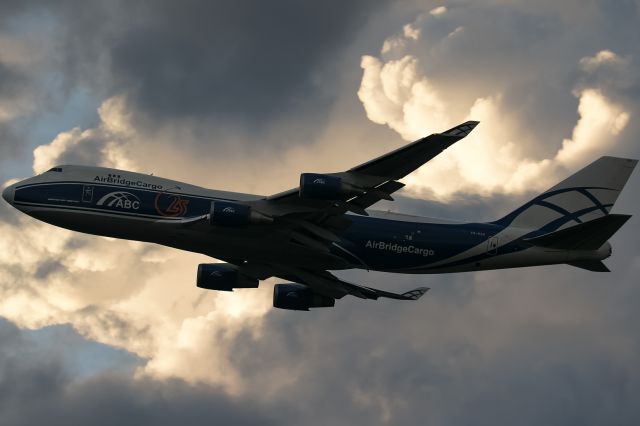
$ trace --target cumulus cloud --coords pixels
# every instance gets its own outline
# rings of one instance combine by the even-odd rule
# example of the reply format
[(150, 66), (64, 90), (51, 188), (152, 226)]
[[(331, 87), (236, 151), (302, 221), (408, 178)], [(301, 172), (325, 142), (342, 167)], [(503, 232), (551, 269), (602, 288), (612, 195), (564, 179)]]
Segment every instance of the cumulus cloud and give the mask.
[[(240, 399), (231, 397), (218, 388), (191, 385), (180, 380), (162, 381), (150, 379), (135, 380), (119, 371), (108, 371), (96, 376), (74, 378), (66, 368), (62, 353), (54, 351), (55, 345), (47, 347), (35, 341), (27, 334), (0, 318), (0, 334), (3, 344), (0, 350), (0, 404), (2, 411), (0, 417), (4, 423), (14, 425), (30, 425), (50, 421), (53, 417), (60, 424), (83, 424), (89, 422), (96, 425), (146, 425), (193, 424), (200, 423), (205, 418), (215, 418), (217, 422), (228, 424), (274, 424), (274, 415), (266, 410), (255, 400), (246, 398)], [(73, 342), (76, 347), (83, 344), (76, 337)]]
[[(408, 141), (415, 140), (428, 134), (445, 130), (463, 119), (482, 122), (471, 135), (433, 160), (426, 166), (406, 179), (408, 190), (417, 193), (429, 193), (440, 199), (447, 199), (459, 192), (489, 193), (517, 193), (543, 190), (569, 170), (573, 170), (609, 151), (628, 122), (630, 114), (624, 107), (611, 100), (599, 88), (585, 87), (573, 92), (578, 99), (578, 118), (570, 138), (555, 142), (555, 154), (548, 158), (531, 158), (524, 148), (528, 141), (523, 139), (522, 135), (535, 130), (511, 115), (503, 101), (503, 94), (499, 92), (476, 99), (465, 108), (450, 102), (447, 92), (442, 92), (421, 68), (419, 59), (411, 54), (398, 59), (385, 60), (371, 56), (362, 56), (363, 74), (358, 94), (370, 121), (386, 125)], [(612, 51), (600, 51), (596, 56), (580, 59), (580, 66), (589, 71), (608, 63), (621, 61)]]
[(370, 56), (364, 56), (361, 63), (364, 73), (358, 95), (363, 102), (369, 119), (380, 124), (386, 124), (401, 135), (406, 140), (416, 139), (427, 129), (435, 129), (447, 120), (444, 102), (428, 80), (421, 75), (416, 58), (409, 56), (383, 63), (380, 59)]
[(561, 147), (556, 156), (556, 160), (569, 167), (574, 167), (582, 163), (587, 159), (603, 153), (615, 143), (615, 137), (624, 129), (629, 119), (629, 113), (623, 110), (621, 106), (613, 104), (599, 91), (591, 89), (586, 89), (579, 94), (579, 101), (578, 112), (580, 117), (573, 131), (572, 138), (564, 140)]
[[(69, 323), (88, 338), (125, 349), (150, 361), (139, 370), (140, 375), (150, 374), (155, 377), (178, 377), (195, 382), (215, 383), (237, 392), (245, 383), (233, 369), (227, 368), (229, 354), (226, 342), (239, 333), (249, 330), (259, 330), (260, 319), (269, 308), (270, 289), (225, 294), (205, 292), (194, 287), (195, 268), (198, 263), (207, 262), (206, 258), (141, 244), (80, 235), (38, 223), (28, 218), (21, 218), (18, 227), (4, 222), (0, 223), (2, 257), (0, 261), (0, 277), (2, 298), (0, 314), (23, 327), (41, 327), (52, 324)], [(209, 360), (204, 362), (202, 356), (206, 353)], [(26, 239), (25, 244), (15, 244)]]
[(403, 28), (403, 32), (404, 36), (408, 39), (418, 40), (420, 36), (421, 32), (420, 29), (415, 27), (410, 24), (406, 24)]
[[(426, 277), (352, 273), (351, 280), (390, 290), (428, 284), (434, 291), (418, 303), (342, 299), (334, 309), (301, 314), (271, 310), (271, 281), (256, 289), (225, 293), (205, 292), (195, 287), (195, 266), (209, 258), (147, 244), (81, 235), (42, 224), (1, 205), (0, 214), (0, 314), (23, 327), (36, 328), (51, 324), (68, 323), (86, 338), (128, 350), (142, 359), (134, 377), (99, 376), (85, 382), (70, 382), (56, 366), (47, 370), (47, 359), (37, 359), (26, 367), (19, 356), (29, 350), (1, 330), (0, 375), (2, 422), (29, 424), (56, 417), (72, 423), (89, 418), (107, 423), (195, 423), (227, 414), (230, 422), (330, 424), (450, 424), (603, 423), (631, 424), (639, 415), (635, 397), (640, 386), (637, 310), (638, 243), (632, 231), (616, 236), (611, 278), (563, 267)], [(63, 74), (103, 94), (98, 123), (63, 131), (36, 149), (32, 166), (36, 172), (61, 163), (79, 162), (150, 172), (211, 187), (264, 194), (295, 186), (299, 171), (338, 172), (428, 133), (439, 131), (468, 118), (483, 121), (472, 135), (407, 180), (409, 193), (454, 200), (449, 206), (399, 199), (393, 208), (453, 217), (493, 214), (516, 194), (541, 189), (600, 154), (621, 148), (637, 156), (634, 134), (633, 72), (635, 51), (610, 37), (616, 30), (591, 17), (595, 9), (568, 2), (549, 12), (547, 3), (473, 2), (446, 10), (411, 6), (409, 1), (376, 17), (388, 25), (365, 28), (357, 5), (333, 32), (334, 9), (317, 22), (335, 37), (315, 41), (313, 30), (293, 39), (289, 30), (267, 37), (283, 8), (252, 9), (256, 16), (235, 28), (242, 7), (207, 9), (226, 25), (212, 26), (208, 14), (189, 7), (160, 6), (135, 8), (87, 3), (57, 10), (56, 17), (69, 12), (68, 38), (62, 37), (69, 72)], [(314, 126), (289, 112), (314, 97)], [(339, 48), (357, 32), (360, 40), (342, 63)], [(109, 75), (94, 74), (96, 51), (115, 60), (103, 64)], [(458, 205), (453, 195), (464, 191), (489, 196), (482, 204), (470, 196)], [(281, 28), (302, 28), (317, 17), (314, 11), (298, 22)], [(247, 81), (245, 72), (256, 80), (238, 92), (230, 80)], [(367, 40), (385, 40), (380, 57), (361, 53), (379, 50)], [(360, 59), (364, 72), (362, 79), (337, 78), (357, 72)], [(270, 60), (264, 76), (249, 65)], [(398, 19), (396, 35), (378, 33)], [(122, 24), (123, 32), (110, 32), (102, 22)], [(628, 206), (637, 204), (632, 191), (626, 192)], [(259, 102), (247, 105), (246, 96), (257, 94)], [(225, 117), (243, 126), (226, 127)], [(242, 48), (225, 44), (240, 38)], [(406, 15), (419, 17), (405, 26)], [(300, 51), (305, 64), (296, 66)], [(554, 138), (542, 137), (551, 128)], [(231, 64), (220, 61), (231, 54)]]
[[(207, 260), (200, 256), (142, 244), (80, 235), (41, 224), (21, 215), (18, 228), (10, 222), (0, 223), (5, 239), (0, 265), (4, 286), (0, 313), (23, 327), (40, 327), (48, 324), (69, 323), (91, 339), (122, 347), (148, 360), (138, 372), (158, 378), (179, 377), (188, 381), (216, 384), (235, 394), (247, 391), (250, 382), (234, 366), (230, 348), (238, 337), (246, 334), (259, 341), (269, 307), (270, 288), (236, 294), (202, 293), (187, 277), (193, 277), (196, 264)], [(471, 136), (407, 180), (412, 193), (428, 192), (444, 199), (458, 192), (521, 192), (550, 185), (559, 167), (570, 167), (605, 149), (626, 126), (629, 114), (596, 89), (577, 91), (579, 119), (571, 137), (559, 142), (556, 156), (546, 159), (528, 158), (518, 144), (521, 123), (508, 116), (501, 92), (475, 99), (465, 110), (453, 107), (449, 98), (428, 75), (417, 57), (407, 54), (387, 61), (370, 55), (362, 58), (364, 73), (358, 94), (371, 121), (388, 126), (408, 141), (441, 130), (466, 117), (483, 121)], [(192, 178), (205, 182), (211, 166), (215, 165), (217, 180), (232, 179), (236, 190), (259, 188), (274, 192), (292, 185), (302, 163), (309, 169), (333, 162), (338, 148), (346, 167), (353, 165), (349, 157), (358, 153), (364, 162), (375, 147), (359, 142), (338, 147), (345, 128), (339, 126), (304, 147), (294, 146), (279, 153), (278, 166), (271, 171), (259, 166), (273, 158), (273, 153), (247, 158), (244, 151), (223, 151), (230, 155), (195, 161), (201, 153), (193, 141), (197, 138), (184, 123), (159, 123), (152, 127), (135, 120), (135, 104), (126, 93), (107, 99), (99, 109), (100, 123), (93, 128), (64, 131), (50, 142), (35, 149), (33, 168), (36, 174), (60, 163), (93, 164), (141, 171), (168, 170), (186, 180)], [(264, 179), (249, 173), (245, 180), (239, 179), (234, 154)], [(403, 40), (420, 42), (420, 32), (415, 23), (403, 28)], [(286, 381), (268, 380), (263, 389), (286, 386)], [(28, 244), (15, 243), (28, 234)], [(363, 397), (359, 401), (374, 401)]]
[(77, 128), (58, 134), (52, 142), (38, 147), (34, 150), (33, 172), (37, 174), (41, 173), (56, 165), (63, 164), (93, 164), (108, 167), (136, 170), (136, 166), (122, 150), (126, 142), (131, 140), (135, 135), (127, 115), (124, 97), (116, 96), (105, 101), (99, 109), (100, 127), (84, 130)]
[(439, 16), (444, 14), (447, 12), (447, 8), (444, 6), (439, 6), (435, 8), (434, 8), (429, 11), (430, 14), (434, 16)]
[(605, 64), (620, 63), (622, 60), (618, 55), (613, 52), (609, 50), (603, 50), (598, 52), (595, 56), (587, 57), (580, 59), (580, 64), (584, 70), (589, 71), (593, 71), (598, 68)]
[[(138, 370), (138, 376), (167, 379), (175, 377), (191, 382), (217, 385), (234, 394), (251, 391), (252, 378), (233, 367), (232, 343), (240, 336), (260, 337), (264, 317), (271, 309), (271, 282), (264, 283), (261, 289), (226, 293), (206, 292), (194, 286), (196, 264), (213, 261), (207, 257), (141, 243), (84, 235), (53, 227), (12, 211), (10, 221), (0, 221), (0, 250), (1, 314), (22, 327), (35, 328), (53, 324), (69, 323), (87, 338), (128, 350), (146, 361)], [(275, 192), (294, 186), (302, 167), (326, 167), (335, 160), (336, 145), (323, 143), (329, 140), (339, 140), (333, 133), (344, 136), (341, 128), (330, 130), (327, 136), (309, 146), (294, 146), (280, 153), (280, 158), (273, 169), (265, 170), (262, 166), (274, 158), (260, 155), (252, 157), (219, 148), (210, 162), (195, 158), (200, 152), (183, 148), (193, 143), (195, 136), (182, 126), (160, 124), (152, 129), (135, 122), (127, 96), (121, 95), (108, 99), (99, 107), (99, 125), (86, 129), (76, 128), (62, 132), (49, 143), (34, 149), (33, 171), (39, 173), (59, 164), (90, 164), (138, 171), (167, 170), (183, 180), (197, 178), (206, 184), (208, 175), (233, 184), (229, 189), (240, 191), (252, 189), (248, 185), (261, 184), (263, 189)], [(233, 155), (239, 155), (255, 175), (245, 181), (239, 178)], [(273, 377), (269, 376), (260, 389), (265, 392), (281, 387), (289, 380), (285, 376)], [(344, 153), (364, 149), (363, 162), (367, 157), (365, 145), (342, 149)], [(347, 155), (344, 167), (353, 165)], [(28, 243), (19, 243), (25, 237)]]
[[(247, 384), (229, 364), (228, 341), (239, 333), (259, 331), (261, 318), (269, 308), (270, 289), (229, 294), (205, 292), (195, 287), (195, 269), (198, 263), (212, 261), (205, 257), (145, 244), (83, 235), (49, 226), (22, 215), (17, 218), (18, 224), (0, 221), (0, 287), (1, 291), (0, 314), (23, 327), (41, 327), (52, 324), (70, 323), (86, 337), (125, 349), (149, 361), (140, 368), (139, 374), (162, 378), (178, 377), (194, 382), (216, 383), (231, 392), (238, 392)], [(139, 167), (138, 162), (128, 156), (128, 151), (145, 144), (145, 139), (130, 122), (125, 98), (115, 97), (104, 102), (99, 111), (101, 122), (97, 127), (84, 130), (78, 128), (59, 134), (51, 143), (35, 148), (33, 170), (39, 173), (57, 164), (76, 163), (135, 169)], [(203, 353), (208, 353), (209, 362), (202, 362)]]

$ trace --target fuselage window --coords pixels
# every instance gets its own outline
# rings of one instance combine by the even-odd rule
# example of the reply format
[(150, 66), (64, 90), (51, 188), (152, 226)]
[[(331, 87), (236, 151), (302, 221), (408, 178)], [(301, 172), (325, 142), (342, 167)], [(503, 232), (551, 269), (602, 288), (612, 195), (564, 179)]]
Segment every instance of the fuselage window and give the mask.
[(62, 172), (62, 168), (60, 167), (56, 167), (49, 169), (48, 172)]

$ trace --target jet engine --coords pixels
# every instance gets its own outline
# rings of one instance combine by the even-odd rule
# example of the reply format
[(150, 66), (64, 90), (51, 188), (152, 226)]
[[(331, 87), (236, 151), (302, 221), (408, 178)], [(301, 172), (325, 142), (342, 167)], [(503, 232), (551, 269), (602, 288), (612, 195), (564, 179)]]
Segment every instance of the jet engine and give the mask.
[(333, 307), (335, 303), (335, 299), (331, 297), (322, 295), (314, 292), (308, 286), (299, 284), (277, 284), (274, 286), (273, 301), (273, 307), (282, 309), (307, 311), (311, 308), (328, 307)]
[(251, 206), (240, 203), (228, 201), (216, 201), (211, 202), (210, 213), (210, 224), (214, 226), (226, 226), (237, 227), (246, 226), (250, 224), (270, 223), (274, 220), (267, 216), (254, 210)]
[(236, 266), (226, 263), (218, 263), (214, 264), (199, 264), (197, 274), (197, 286), (203, 289), (225, 291), (233, 291), (233, 288), (256, 288), (260, 285), (258, 280), (241, 273)]
[(302, 173), (300, 179), (299, 194), (300, 198), (328, 200), (346, 199), (350, 197), (364, 192), (364, 191), (344, 181), (338, 177), (327, 175), (311, 173)]

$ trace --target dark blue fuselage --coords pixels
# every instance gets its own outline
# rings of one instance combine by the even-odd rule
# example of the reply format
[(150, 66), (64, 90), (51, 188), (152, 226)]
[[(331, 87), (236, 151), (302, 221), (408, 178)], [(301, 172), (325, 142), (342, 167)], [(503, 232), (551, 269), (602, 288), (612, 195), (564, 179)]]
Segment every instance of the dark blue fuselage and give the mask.
[[(278, 239), (269, 227), (209, 229), (204, 233), (187, 228), (183, 229), (177, 224), (187, 218), (209, 214), (212, 201), (234, 199), (182, 190), (178, 185), (171, 187), (148, 180), (134, 180), (109, 175), (96, 177), (91, 181), (26, 182), (15, 187), (14, 205), (37, 218), (56, 225), (86, 233), (153, 242), (186, 250), (203, 253), (221, 259), (279, 262), (295, 262), (302, 266), (309, 264), (330, 269), (354, 268), (415, 273), (446, 270), (452, 266), (469, 264), (480, 270), (481, 263), (506, 251), (515, 252), (529, 248), (520, 239), (498, 249), (497, 241), (492, 246), (491, 239), (502, 231), (505, 227), (489, 223), (440, 223), (423, 220), (413, 221), (411, 216), (380, 214), (376, 217), (349, 215), (351, 224), (339, 233), (340, 241), (333, 243), (328, 254), (319, 254), (289, 241)], [(475, 248), (473, 256), (455, 260), (455, 256)]]

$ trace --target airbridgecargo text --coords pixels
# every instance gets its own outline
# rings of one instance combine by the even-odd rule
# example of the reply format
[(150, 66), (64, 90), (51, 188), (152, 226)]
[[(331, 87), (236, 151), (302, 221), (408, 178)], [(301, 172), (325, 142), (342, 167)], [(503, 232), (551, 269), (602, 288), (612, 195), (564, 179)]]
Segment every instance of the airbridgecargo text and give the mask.
[(162, 189), (164, 187), (159, 184), (153, 184), (139, 180), (135, 181), (124, 178), (119, 175), (114, 175), (110, 174), (106, 176), (97, 176), (94, 178), (94, 182), (99, 182), (103, 183), (116, 184), (135, 187), (148, 188), (154, 190)]
[(435, 251), (431, 249), (422, 248), (411, 245), (404, 245), (396, 243), (378, 241), (374, 241), (368, 240), (365, 246), (367, 248), (393, 252), (401, 254), (402, 253), (406, 253), (413, 254), (426, 257), (435, 255)]

